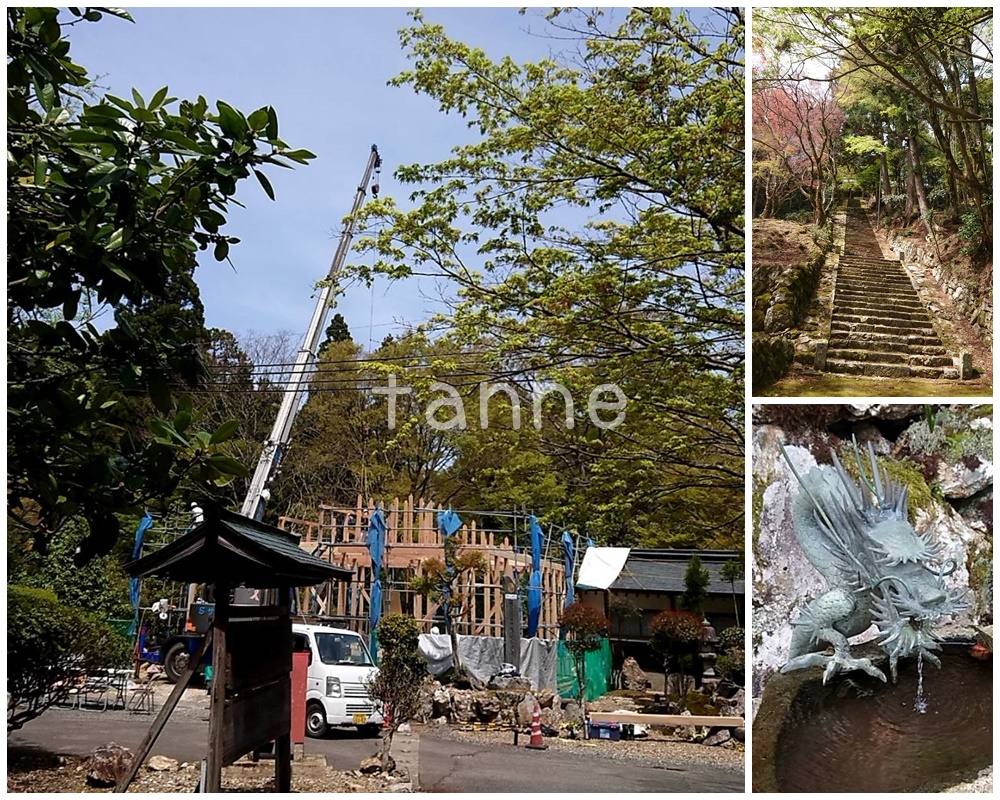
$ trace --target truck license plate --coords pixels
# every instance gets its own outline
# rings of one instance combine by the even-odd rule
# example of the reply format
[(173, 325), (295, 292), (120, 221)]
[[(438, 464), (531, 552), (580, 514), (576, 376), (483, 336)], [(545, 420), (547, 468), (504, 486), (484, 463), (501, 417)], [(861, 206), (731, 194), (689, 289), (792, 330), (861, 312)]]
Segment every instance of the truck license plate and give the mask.
[(368, 719), (368, 714), (353, 714), (353, 723), (356, 725), (362, 725), (367, 723)]

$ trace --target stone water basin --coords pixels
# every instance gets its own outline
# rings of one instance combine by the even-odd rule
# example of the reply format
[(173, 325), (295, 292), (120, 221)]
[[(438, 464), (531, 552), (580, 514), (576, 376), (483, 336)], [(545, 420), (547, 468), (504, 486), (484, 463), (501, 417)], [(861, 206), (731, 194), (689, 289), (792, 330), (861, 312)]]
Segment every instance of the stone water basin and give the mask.
[(969, 646), (945, 647), (941, 670), (924, 665), (925, 714), (914, 711), (917, 689), (917, 664), (912, 659), (901, 663), (897, 684), (885, 684), (860, 672), (836, 677), (826, 688), (821, 683), (821, 670), (817, 668), (774, 676), (769, 682), (753, 728), (753, 791), (812, 792), (879, 792), (938, 791), (970, 778), (992, 762), (992, 660), (982, 661), (969, 656)]

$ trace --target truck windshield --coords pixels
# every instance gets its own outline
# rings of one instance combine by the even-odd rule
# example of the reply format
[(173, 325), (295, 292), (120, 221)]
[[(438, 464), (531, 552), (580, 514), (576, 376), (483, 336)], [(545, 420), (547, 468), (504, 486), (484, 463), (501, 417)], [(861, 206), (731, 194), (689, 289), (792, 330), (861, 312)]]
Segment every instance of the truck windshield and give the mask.
[(316, 633), (315, 637), (320, 658), (323, 664), (338, 665), (372, 666), (373, 664), (367, 649), (359, 636), (351, 634), (333, 633)]

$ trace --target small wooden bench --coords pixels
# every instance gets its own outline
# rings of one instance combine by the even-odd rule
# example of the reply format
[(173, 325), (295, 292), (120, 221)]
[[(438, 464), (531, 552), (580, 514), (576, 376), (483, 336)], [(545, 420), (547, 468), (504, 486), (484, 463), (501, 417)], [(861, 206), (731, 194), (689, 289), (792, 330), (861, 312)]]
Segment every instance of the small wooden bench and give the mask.
[(591, 712), (588, 716), (591, 722), (637, 723), (647, 725), (680, 727), (685, 726), (716, 727), (732, 728), (745, 726), (745, 718), (739, 717), (670, 715), (666, 714), (651, 714), (628, 712)]

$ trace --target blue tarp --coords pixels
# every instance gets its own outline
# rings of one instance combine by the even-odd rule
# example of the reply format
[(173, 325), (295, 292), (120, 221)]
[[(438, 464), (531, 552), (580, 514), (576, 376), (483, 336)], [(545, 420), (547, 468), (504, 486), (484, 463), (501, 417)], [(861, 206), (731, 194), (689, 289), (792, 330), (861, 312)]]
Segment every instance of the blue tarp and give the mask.
[[(130, 581), (130, 601), (134, 610), (133, 621), (129, 629), (129, 636), (136, 635), (139, 627), (141, 591), (141, 580), (133, 577)], [(141, 555), (144, 534), (154, 523), (153, 518), (147, 510), (137, 527), (132, 555), (132, 561), (137, 560)]]
[(541, 560), (543, 544), (543, 537), (542, 530), (535, 516), (531, 515), (530, 519), (532, 570), (529, 581), (527, 598), (528, 616), (527, 637), (536, 637), (542, 602), (541, 573)]
[(382, 587), (380, 577), (384, 555), (386, 535), (386, 521), (382, 509), (376, 509), (371, 518), (367, 535), (367, 542), (372, 564), (373, 583), (371, 588), (370, 607), (370, 647), (372, 658), (377, 660), (377, 644), (376, 627), (382, 612)]
[[(439, 529), (443, 537), (447, 537), (451, 536), (461, 528), (462, 522), (458, 514), (450, 509), (438, 513), (438, 521)], [(441, 608), (445, 621), (446, 628), (450, 629), (451, 621), (447, 601), (449, 593), (447, 585), (444, 589), (444, 601)], [(450, 578), (453, 570), (451, 563), (448, 563), (448, 550), (445, 548), (446, 572)]]
[(575, 543), (573, 537), (569, 531), (564, 531), (561, 538), (563, 549), (565, 578), (566, 586), (565, 588), (566, 594), (564, 602), (564, 608), (572, 604), (575, 599), (575, 590), (573, 582), (573, 574), (575, 559)]
[(461, 519), (457, 513), (449, 509), (445, 511), (439, 512), (438, 517), (439, 528), (446, 537), (452, 535), (461, 528), (462, 523)]

